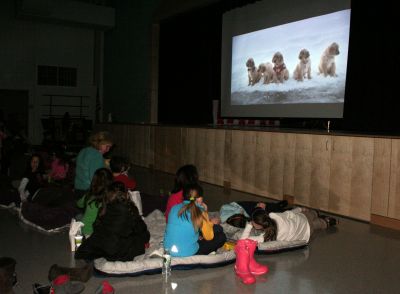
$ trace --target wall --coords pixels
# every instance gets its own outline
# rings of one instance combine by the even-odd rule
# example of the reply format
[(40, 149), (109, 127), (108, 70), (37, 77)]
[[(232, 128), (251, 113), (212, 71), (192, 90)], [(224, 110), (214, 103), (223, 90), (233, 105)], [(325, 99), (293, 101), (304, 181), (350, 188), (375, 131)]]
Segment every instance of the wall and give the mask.
[(161, 126), (153, 125), (133, 125), (106, 124), (97, 126), (98, 129), (108, 130), (113, 133), (117, 148), (115, 152), (129, 157), (134, 164), (174, 174), (178, 168), (184, 164), (192, 163), (198, 167), (201, 181), (273, 199), (293, 199), (296, 204), (366, 221), (394, 223), (396, 228), (400, 229), (400, 218), (399, 207), (400, 203), (399, 138), (390, 138), (317, 132), (309, 133), (280, 130), (270, 131), (266, 129), (242, 129)]
[(104, 82), (103, 115), (107, 116), (111, 111), (114, 121), (125, 122), (136, 122), (149, 121), (150, 113), (150, 78), (151, 51), (152, 13), (160, 0), (152, 0), (150, 1), (115, 1), (116, 17), (116, 24), (115, 28), (105, 33), (104, 52)]
[[(42, 127), (40, 121), (42, 115), (47, 114), (47, 109), (41, 105), (46, 104), (48, 100), (42, 95), (49, 94), (72, 95), (86, 95), (90, 97), (88, 113), (90, 119), (94, 119), (96, 90), (93, 79), (94, 60), (93, 56), (94, 48), (94, 31), (90, 29), (15, 19), (16, 14), (13, 0), (0, 1), (0, 43), (2, 47), (0, 57), (0, 89), (17, 90), (29, 90), (29, 115), (28, 130), (29, 138), (33, 144), (39, 144), (42, 139)], [(48, 87), (36, 85), (37, 75), (37, 65), (43, 65), (73, 67), (78, 68), (78, 76), (77, 87)]]
[(112, 112), (114, 121), (123, 122), (157, 122), (158, 94), (158, 45), (159, 23), (164, 20), (197, 8), (218, 2), (217, 0), (195, 0), (191, 1), (177, 0), (143, 0), (141, 1), (112, 1), (116, 10), (116, 25), (114, 29), (105, 33), (104, 70), (104, 99), (103, 116), (107, 117), (108, 113)]

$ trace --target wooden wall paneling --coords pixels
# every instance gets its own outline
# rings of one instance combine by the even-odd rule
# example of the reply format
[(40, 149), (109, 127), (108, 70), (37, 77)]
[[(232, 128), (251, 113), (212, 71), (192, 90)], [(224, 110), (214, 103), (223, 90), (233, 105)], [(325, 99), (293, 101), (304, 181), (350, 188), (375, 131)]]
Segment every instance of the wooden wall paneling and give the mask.
[(212, 130), (213, 134), (213, 141), (211, 145), (209, 145), (210, 149), (210, 153), (213, 153), (209, 155), (210, 160), (209, 161), (211, 169), (210, 168), (209, 182), (213, 184), (223, 186), (224, 176), (224, 158), (225, 130)]
[(166, 160), (167, 152), (166, 147), (167, 149), (166, 142), (166, 135), (167, 137), (166, 131), (167, 127), (157, 127), (155, 130), (155, 159), (154, 168), (158, 170), (165, 171), (166, 171)]
[(390, 178), (392, 141), (391, 139), (375, 138), (374, 141), (373, 171), (372, 187), (371, 202), (371, 213), (382, 216), (388, 216), (389, 199), (390, 183)]
[(304, 134), (296, 134), (295, 161), (294, 191), (295, 203), (302, 205), (309, 206), (310, 189), (311, 175), (312, 153), (312, 144), (313, 136)]
[(136, 125), (132, 127), (133, 132), (131, 136), (132, 148), (131, 154), (133, 154), (134, 161), (137, 165), (141, 166), (146, 167), (148, 166), (147, 159), (147, 150), (145, 150), (149, 148), (148, 139), (146, 135), (146, 130), (148, 130), (148, 127), (144, 126), (138, 126)]
[(188, 164), (192, 164), (198, 167), (198, 166), (195, 160), (196, 160), (197, 144), (196, 139), (197, 133), (197, 129), (193, 128), (183, 128), (182, 131), (182, 141), (184, 146), (182, 160), (182, 165)]
[(151, 144), (152, 136), (151, 137), (152, 127), (150, 126), (138, 126), (137, 129), (137, 134), (135, 137), (135, 147), (137, 151), (136, 153), (137, 155), (137, 161), (141, 163), (141, 166), (146, 167), (152, 166), (153, 164), (152, 156), (154, 155), (154, 145)]
[(126, 146), (124, 148), (124, 156), (127, 157), (132, 163), (132, 159), (134, 156), (134, 154), (139, 152), (139, 150), (137, 150), (136, 138), (138, 135), (138, 130), (137, 126), (129, 126), (125, 125), (126, 143), (125, 141)]
[(271, 133), (271, 140), (270, 155), (269, 153), (270, 158), (269, 163), (270, 161), (269, 182), (268, 180), (269, 185), (268, 189), (269, 193), (269, 197), (276, 199), (282, 199), (283, 195), (283, 181), (285, 170), (285, 161), (284, 157), (285, 155), (286, 141), (286, 137), (284, 133)]
[(169, 127), (165, 129), (165, 150), (164, 171), (170, 173), (175, 174), (176, 170), (181, 166), (182, 161), (181, 156), (182, 152), (181, 127)]
[(368, 221), (370, 220), (371, 208), (372, 181), (373, 177), (373, 161), (374, 141), (372, 138), (352, 137), (354, 138), (349, 137), (352, 141), (353, 148), (352, 157), (352, 168), (351, 183), (349, 215), (356, 218)]
[(269, 132), (257, 132), (256, 135), (255, 163), (255, 194), (264, 196), (268, 196), (269, 179), (270, 175), (269, 176), (270, 170), (270, 152), (271, 136)]
[(209, 142), (205, 142), (208, 140), (207, 135), (207, 133), (205, 129), (197, 128), (195, 130), (194, 142), (195, 142), (194, 148), (195, 146), (195, 155), (194, 162), (198, 169), (200, 178), (203, 181), (207, 181), (207, 167), (208, 169), (207, 162), (207, 152), (206, 147), (205, 145)]
[(139, 136), (138, 132), (140, 129), (136, 126), (128, 126), (127, 124), (126, 128), (127, 132), (127, 142), (126, 151), (124, 152), (125, 156), (127, 156), (132, 164), (137, 156), (137, 155), (140, 151), (136, 148), (138, 147), (137, 138)]
[(310, 189), (309, 204), (311, 207), (327, 211), (329, 207), (330, 168), (331, 160), (331, 136), (315, 135), (312, 138), (312, 149), (311, 168)]
[(284, 136), (285, 145), (283, 153), (284, 160), (283, 179), (283, 194), (288, 195), (294, 197), (294, 191), (295, 169), (295, 162), (296, 140), (296, 134), (290, 133), (285, 133)]
[(124, 125), (122, 126), (121, 127), (122, 131), (121, 146), (121, 152), (123, 156), (128, 156), (129, 150), (129, 135), (131, 128), (129, 125)]
[(153, 167), (154, 169), (155, 163), (155, 147), (156, 127), (154, 126), (150, 126), (149, 129), (149, 144), (148, 149), (146, 149), (148, 156), (148, 161), (149, 167)]
[(111, 133), (115, 146), (115, 150), (114, 151), (122, 154), (124, 151), (124, 141), (123, 137), (125, 129), (124, 125), (111, 125), (109, 129), (110, 134)]
[(255, 160), (256, 148), (256, 132), (251, 131), (247, 131), (243, 133), (243, 145), (242, 152), (243, 156), (242, 167), (242, 177), (241, 175), (242, 182), (241, 186), (242, 186), (243, 191), (254, 194), (256, 193), (255, 184), (255, 168), (256, 164)]
[(400, 139), (392, 139), (391, 173), (390, 178), (389, 206), (388, 209), (388, 216), (396, 219), (400, 219)]
[(350, 201), (351, 197), (350, 193), (351, 189), (352, 163), (352, 137), (336, 136), (332, 136), (332, 148), (330, 172), (329, 206), (329, 211), (335, 213), (341, 214), (345, 216), (350, 216)]
[(119, 137), (120, 137), (119, 142), (120, 143), (116, 146), (115, 153), (121, 154), (122, 156), (126, 156), (127, 152), (127, 139), (128, 127), (125, 125), (120, 125), (118, 130), (120, 134)]
[(182, 128), (182, 165), (189, 164), (194, 164), (195, 153), (195, 132), (193, 128)]
[(175, 173), (178, 167), (187, 163), (192, 163), (199, 167), (202, 179), (210, 183), (224, 186), (227, 194), (230, 188), (276, 199), (282, 199), (283, 194), (297, 196), (296, 202), (330, 212), (369, 221), (370, 214), (400, 220), (400, 139), (394, 139), (340, 136), (334, 135), (314, 135), (286, 133), (233, 130), (170, 127), (142, 125), (98, 124), (94, 130), (108, 130), (113, 134), (117, 147), (116, 152), (131, 156), (135, 164), (146, 167), (151, 167), (170, 173)]
[(163, 144), (162, 139), (164, 138), (160, 136), (162, 129), (161, 127), (155, 127), (154, 132), (154, 163), (153, 168), (157, 170), (162, 170), (161, 168), (162, 166), (160, 161), (162, 149), (163, 149)]
[(231, 160), (232, 156), (232, 135), (233, 131), (231, 130), (227, 130), (223, 133), (225, 134), (224, 145), (224, 170), (223, 174), (224, 178), (223, 181), (223, 185), (226, 189), (231, 187), (231, 168), (232, 164)]
[(202, 140), (202, 145), (203, 151), (201, 155), (197, 160), (200, 161), (202, 170), (202, 180), (209, 183), (223, 185), (223, 181), (224, 143), (224, 131), (213, 129), (204, 129), (201, 136), (199, 140)]
[(243, 151), (245, 131), (236, 131), (232, 132), (231, 153), (231, 159), (230, 157), (231, 165), (231, 188), (243, 191), (243, 177), (242, 179), (243, 171)]
[(203, 149), (203, 169), (204, 181), (210, 183), (214, 182), (213, 181), (214, 171), (215, 143), (215, 130), (211, 129), (203, 129), (202, 131), (204, 135), (203, 136), (204, 140), (200, 148)]
[(148, 126), (137, 126), (137, 130), (135, 138), (135, 147), (137, 156), (136, 161), (139, 162), (141, 166), (145, 167), (149, 167), (154, 165), (154, 134), (152, 134), (154, 131), (154, 127)]

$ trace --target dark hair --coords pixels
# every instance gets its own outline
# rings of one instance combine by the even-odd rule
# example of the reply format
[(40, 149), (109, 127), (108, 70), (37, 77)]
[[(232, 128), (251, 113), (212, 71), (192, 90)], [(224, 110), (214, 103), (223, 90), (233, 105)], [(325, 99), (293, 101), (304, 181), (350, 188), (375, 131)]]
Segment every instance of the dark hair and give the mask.
[(66, 153), (64, 148), (60, 146), (59, 146), (55, 148), (53, 152), (54, 156), (60, 161), (58, 161), (60, 165), (62, 165), (67, 166), (65, 165), (69, 164), (69, 159)]
[(126, 171), (128, 165), (128, 161), (124, 157), (120, 156), (112, 156), (110, 162), (110, 168), (113, 173), (120, 173)]
[(125, 186), (122, 182), (118, 181), (117, 181), (110, 184), (107, 191), (106, 196), (104, 197), (102, 209), (100, 213), (100, 216), (102, 216), (106, 213), (108, 205), (118, 202), (126, 204), (131, 214), (140, 217), (138, 209), (134, 203), (129, 199), (127, 195), (127, 191)]
[(30, 173), (32, 170), (31, 164), (32, 160), (34, 157), (38, 158), (39, 162), (36, 172), (38, 172), (42, 174), (44, 174), (44, 164), (43, 159), (40, 154), (36, 153), (32, 154), (28, 162), (27, 163), (26, 172)]
[(198, 177), (199, 179), (198, 172), (196, 166), (195, 166), (191, 164), (188, 164), (181, 167), (177, 170), (175, 178), (174, 187), (172, 191), (172, 193), (174, 193), (178, 192), (183, 189), (183, 187), (187, 184), (194, 183), (198, 183)]
[(190, 198), (192, 191), (195, 191), (199, 197), (203, 197), (203, 188), (197, 183), (188, 183), (190, 184), (186, 184), (183, 188), (183, 196), (185, 200), (190, 200)]
[(276, 240), (277, 234), (277, 226), (274, 220), (271, 219), (266, 211), (262, 209), (257, 209), (253, 212), (252, 217), (252, 221), (256, 224), (257, 224), (263, 227), (264, 235), (264, 241), (271, 241)]
[(90, 202), (95, 202), (98, 207), (103, 200), (111, 183), (113, 182), (113, 176), (110, 170), (106, 168), (99, 168), (101, 169), (97, 169), (92, 179), (90, 187), (88, 194), (89, 194), (85, 199), (85, 205), (86, 205)]
[(245, 228), (246, 224), (249, 220), (244, 214), (242, 214), (238, 213), (240, 214), (235, 214), (229, 217), (226, 221), (229, 225), (240, 228)]
[(105, 199), (105, 203), (109, 203), (114, 201), (115, 199), (123, 197), (125, 200), (126, 196), (126, 189), (125, 184), (119, 181), (117, 181), (112, 183), (111, 184), (108, 189), (107, 196)]

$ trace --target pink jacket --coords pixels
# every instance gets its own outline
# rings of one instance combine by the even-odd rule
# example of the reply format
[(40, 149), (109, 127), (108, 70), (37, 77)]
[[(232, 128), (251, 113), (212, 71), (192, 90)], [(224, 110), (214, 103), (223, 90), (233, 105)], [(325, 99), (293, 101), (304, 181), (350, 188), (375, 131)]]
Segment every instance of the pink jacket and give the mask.
[(183, 202), (183, 190), (181, 190), (176, 193), (170, 195), (167, 202), (165, 214), (166, 222), (168, 222), (168, 216), (172, 207)]
[(59, 159), (54, 159), (51, 164), (51, 168), (50, 177), (55, 180), (61, 180), (66, 178), (67, 173), (69, 169), (69, 166), (66, 162), (65, 166), (64, 164), (60, 164)]

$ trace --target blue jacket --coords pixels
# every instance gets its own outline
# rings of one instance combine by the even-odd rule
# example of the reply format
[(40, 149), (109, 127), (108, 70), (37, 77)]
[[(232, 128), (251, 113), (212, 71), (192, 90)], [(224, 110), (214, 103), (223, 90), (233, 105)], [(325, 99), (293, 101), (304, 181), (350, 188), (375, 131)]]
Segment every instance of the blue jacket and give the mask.
[(99, 151), (92, 147), (86, 147), (81, 150), (78, 155), (76, 161), (76, 167), (74, 185), (75, 189), (84, 190), (88, 190), (90, 187), (91, 181), (96, 170), (104, 167), (104, 162), (103, 155)]
[(164, 237), (164, 248), (168, 250), (172, 256), (178, 257), (182, 257), (191, 256), (196, 254), (199, 248), (198, 240), (199, 238), (199, 230), (195, 231), (191, 220), (191, 216), (190, 212), (187, 212), (187, 220), (182, 214), (182, 217), (178, 217), (178, 211), (189, 201), (184, 201), (186, 202), (173, 206), (169, 214), (168, 221), (165, 232)]
[(243, 214), (247, 217), (250, 217), (242, 206), (235, 202), (230, 202), (232, 203), (225, 204), (221, 206), (220, 211), (220, 218), (222, 223), (226, 222), (227, 219), (231, 216), (235, 214)]

